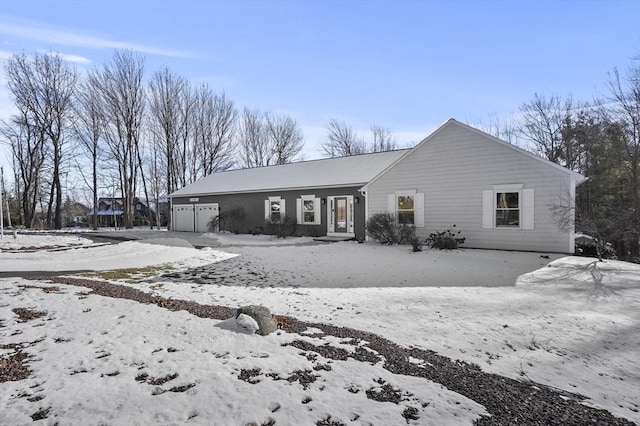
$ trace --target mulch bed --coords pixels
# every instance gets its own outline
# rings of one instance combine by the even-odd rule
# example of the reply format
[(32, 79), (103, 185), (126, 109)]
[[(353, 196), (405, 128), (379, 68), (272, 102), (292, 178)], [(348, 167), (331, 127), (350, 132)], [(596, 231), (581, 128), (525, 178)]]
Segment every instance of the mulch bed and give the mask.
[[(580, 404), (581, 396), (557, 390), (541, 384), (513, 379), (495, 374), (483, 372), (478, 365), (451, 359), (428, 350), (403, 347), (373, 333), (326, 324), (301, 321), (291, 317), (276, 316), (279, 325), (283, 330), (294, 333), (302, 333), (308, 328), (316, 328), (327, 334), (356, 342), (367, 342), (362, 345), (374, 352), (364, 353), (362, 348), (352, 353), (329, 345), (316, 346), (300, 340), (294, 341), (291, 345), (303, 350), (314, 352), (325, 358), (343, 360), (349, 357), (365, 362), (376, 363), (382, 360), (384, 368), (392, 373), (423, 378), (433, 381), (484, 406), (491, 415), (476, 420), (475, 425), (544, 425), (579, 426), (587, 424), (600, 425), (634, 425), (629, 420), (614, 417), (609, 411), (593, 408)], [(48, 277), (33, 276), (28, 279), (87, 287), (93, 290), (93, 294), (136, 301), (147, 304), (153, 304), (173, 311), (184, 310), (198, 317), (225, 320), (235, 316), (236, 308), (213, 305), (204, 305), (191, 301), (158, 297), (130, 287), (101, 281), (58, 276)], [(410, 357), (425, 361), (423, 366), (409, 361)], [(406, 412), (407, 420), (416, 413)]]

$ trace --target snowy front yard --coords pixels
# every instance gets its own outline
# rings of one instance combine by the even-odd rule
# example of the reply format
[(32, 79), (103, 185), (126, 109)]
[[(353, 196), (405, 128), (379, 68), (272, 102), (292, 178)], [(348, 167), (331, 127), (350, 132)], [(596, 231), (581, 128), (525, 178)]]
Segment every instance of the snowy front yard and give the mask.
[[(386, 247), (358, 243), (271, 245), (262, 237), (249, 241), (224, 236), (221, 248), (196, 249), (177, 237), (99, 246), (73, 236), (57, 236), (43, 244), (39, 236), (18, 236), (25, 240), (8, 243), (5, 235), (0, 256), (0, 271), (42, 271), (131, 269), (108, 278), (163, 299), (193, 300), (203, 305), (237, 306), (252, 304), (266, 305), (274, 314), (372, 332), (402, 346), (435, 351), (441, 355), (479, 365), (482, 370), (522, 381), (532, 381), (586, 397), (584, 405), (610, 411), (614, 416), (640, 423), (640, 373), (636, 365), (640, 352), (640, 266), (622, 262), (556, 256), (546, 259), (537, 254), (470, 250), (412, 253), (405, 247)], [(92, 295), (86, 287), (17, 278), (0, 279), (0, 424), (31, 424), (34, 418), (45, 424), (278, 424), (434, 424), (468, 424), (490, 412), (480, 404), (433, 381), (390, 372), (380, 363), (330, 359), (292, 345), (298, 340), (317, 346), (329, 345), (353, 353), (365, 349), (362, 343), (309, 331), (304, 335), (283, 331), (264, 337), (248, 334), (232, 320), (214, 320), (135, 301)], [(27, 354), (28, 379), (6, 381), (1, 372), (14, 371), (17, 354)], [(60, 251), (34, 249), (77, 244), (81, 246)], [(376, 398), (392, 388), (397, 398)], [(36, 251), (26, 252), (17, 249), (26, 246)], [(93, 279), (106, 279), (100, 272)]]

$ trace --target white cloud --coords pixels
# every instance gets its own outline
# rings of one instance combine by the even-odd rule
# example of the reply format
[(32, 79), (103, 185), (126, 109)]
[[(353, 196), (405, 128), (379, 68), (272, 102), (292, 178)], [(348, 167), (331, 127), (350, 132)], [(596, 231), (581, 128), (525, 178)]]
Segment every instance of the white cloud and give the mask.
[[(87, 64), (92, 62), (93, 61), (85, 57), (78, 55), (55, 52), (55, 54), (59, 56), (65, 61), (73, 63), (83, 64)], [(40, 52), (42, 53), (46, 53), (48, 54), (50, 52)]]
[(17, 20), (4, 16), (0, 28), (0, 34), (4, 34), (10, 36), (53, 44), (98, 49), (130, 49), (138, 52), (161, 56), (176, 57), (190, 57), (190, 53), (178, 50), (164, 49), (127, 42), (113, 40), (79, 33), (72, 30), (52, 28), (36, 23)]

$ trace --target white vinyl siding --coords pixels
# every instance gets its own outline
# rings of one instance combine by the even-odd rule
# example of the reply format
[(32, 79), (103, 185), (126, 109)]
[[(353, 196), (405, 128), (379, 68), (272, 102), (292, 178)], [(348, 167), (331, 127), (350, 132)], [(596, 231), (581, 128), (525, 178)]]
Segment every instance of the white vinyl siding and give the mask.
[(296, 215), (298, 224), (309, 225), (321, 225), (321, 210), (320, 212), (321, 199), (317, 198), (313, 195), (303, 195), (296, 200)]
[[(365, 188), (368, 215), (386, 211), (394, 213), (393, 197), (398, 189), (415, 188), (416, 194), (424, 194), (424, 213), (419, 215), (417, 210), (415, 218), (424, 217), (424, 227), (419, 227), (416, 219), (416, 229), (418, 237), (425, 238), (431, 233), (450, 229), (454, 224), (466, 240), (463, 247), (476, 248), (568, 252), (570, 232), (560, 229), (553, 218), (549, 207), (571, 192), (571, 173), (532, 157), (471, 129), (452, 123), (433, 135)], [(521, 183), (520, 228), (496, 228), (494, 224), (494, 185), (509, 184)]]
[(424, 228), (425, 224), (424, 193), (416, 193), (414, 202), (415, 204), (415, 221), (414, 225), (418, 228)]
[(493, 204), (494, 190), (483, 190), (483, 228), (488, 229), (493, 228), (494, 221), (493, 214)]

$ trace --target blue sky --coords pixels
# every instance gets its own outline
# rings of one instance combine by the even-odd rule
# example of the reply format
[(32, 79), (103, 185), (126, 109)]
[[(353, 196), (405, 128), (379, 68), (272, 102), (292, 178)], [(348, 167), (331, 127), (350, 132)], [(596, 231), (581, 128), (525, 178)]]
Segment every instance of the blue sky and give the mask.
[[(10, 54), (52, 50), (65, 55), (82, 71), (111, 58), (115, 48), (129, 48), (146, 55), (147, 76), (164, 66), (194, 82), (208, 82), (216, 91), (224, 91), (239, 106), (289, 114), (299, 122), (306, 137), (305, 158), (318, 158), (329, 118), (343, 120), (365, 135), (371, 125), (387, 127), (401, 144), (414, 144), (450, 117), (472, 124), (495, 117), (506, 119), (537, 92), (544, 95), (571, 95), (584, 100), (606, 93), (607, 72), (616, 67), (624, 71), (631, 57), (640, 53), (640, 0), (602, 1), (188, 1), (4, 0), (0, 6), (0, 61), (3, 66)], [(12, 109), (4, 75), (0, 79), (0, 117), (5, 118)]]

